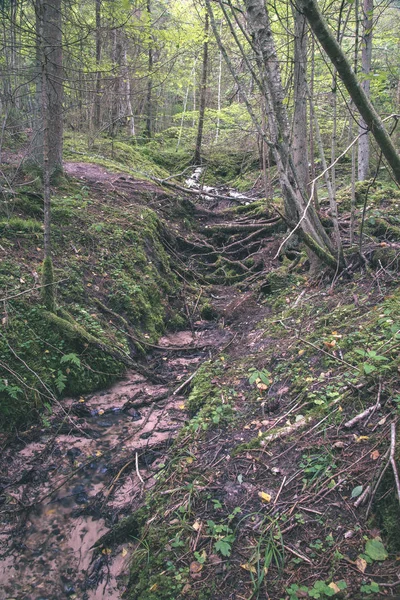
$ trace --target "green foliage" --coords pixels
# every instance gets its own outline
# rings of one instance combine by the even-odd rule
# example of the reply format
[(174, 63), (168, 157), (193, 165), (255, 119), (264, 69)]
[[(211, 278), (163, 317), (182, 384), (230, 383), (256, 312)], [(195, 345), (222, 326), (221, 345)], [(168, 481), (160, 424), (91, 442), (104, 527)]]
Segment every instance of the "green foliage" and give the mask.
[(365, 553), (374, 561), (383, 561), (388, 558), (388, 554), (380, 538), (375, 538), (367, 540), (365, 548)]
[[(324, 599), (335, 596), (337, 593), (333, 587), (321, 580), (317, 580), (311, 588), (303, 585), (292, 584), (286, 591), (289, 596), (289, 600), (298, 600), (299, 597), (306, 598)], [(339, 581), (334, 583), (340, 591), (346, 590), (347, 586), (345, 581)]]
[(218, 553), (225, 557), (230, 557), (232, 549), (232, 545), (235, 539), (235, 536), (233, 531), (229, 525), (222, 523), (217, 524), (212, 520), (207, 520), (207, 532), (211, 537), (214, 541), (214, 550)]

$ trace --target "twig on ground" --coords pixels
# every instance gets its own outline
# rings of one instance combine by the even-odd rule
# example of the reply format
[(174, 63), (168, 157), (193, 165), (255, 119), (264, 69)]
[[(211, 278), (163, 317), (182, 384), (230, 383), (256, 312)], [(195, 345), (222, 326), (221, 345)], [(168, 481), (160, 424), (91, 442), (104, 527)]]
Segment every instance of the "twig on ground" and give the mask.
[(136, 451), (135, 456), (135, 463), (136, 473), (138, 477), (142, 484), (144, 484), (143, 478), (141, 477), (139, 469), (138, 460), (138, 454)]
[(357, 415), (350, 420), (345, 423), (343, 427), (349, 428), (347, 429), (351, 428), (359, 422), (369, 415), (373, 414), (377, 409), (381, 408), (381, 404), (379, 402), (365, 410), (361, 413)]

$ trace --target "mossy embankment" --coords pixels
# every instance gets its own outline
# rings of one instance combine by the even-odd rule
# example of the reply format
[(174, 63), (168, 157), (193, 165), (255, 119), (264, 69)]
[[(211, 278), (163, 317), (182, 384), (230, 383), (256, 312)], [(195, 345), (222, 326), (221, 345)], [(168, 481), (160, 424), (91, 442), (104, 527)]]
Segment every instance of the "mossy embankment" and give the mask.
[(128, 187), (120, 189), (109, 182), (118, 176), (92, 164), (90, 178), (80, 179), (66, 176), (52, 194), (52, 246), (57, 309), (54, 315), (49, 314), (41, 303), (40, 289), (43, 252), (42, 199), (39, 186), (20, 185), (17, 192), (9, 197), (0, 216), (1, 245), (0, 282), (2, 306), (0, 342), (0, 415), (2, 426), (7, 428), (36, 418), (45, 403), (49, 411), (54, 400), (66, 394), (84, 394), (107, 385), (118, 377), (144, 350), (130, 335), (149, 341), (155, 341), (165, 329), (183, 326), (186, 317), (180, 310), (178, 277), (165, 242), (173, 243), (173, 238), (162, 219), (161, 209), (179, 212), (179, 200), (174, 200), (158, 187), (131, 180)]

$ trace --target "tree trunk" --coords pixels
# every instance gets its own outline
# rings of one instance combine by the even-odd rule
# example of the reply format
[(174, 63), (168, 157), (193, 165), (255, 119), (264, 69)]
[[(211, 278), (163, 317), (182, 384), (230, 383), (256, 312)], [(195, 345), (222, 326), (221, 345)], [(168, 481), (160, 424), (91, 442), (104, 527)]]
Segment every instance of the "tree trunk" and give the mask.
[(95, 7), (96, 33), (96, 68), (97, 66), (96, 79), (95, 97), (94, 106), (94, 124), (96, 128), (100, 128), (101, 118), (101, 73), (100, 69), (102, 48), (101, 27), (101, 0), (96, 0)]
[(331, 60), (358, 110), (363, 118), (368, 128), (372, 133), (377, 143), (386, 159), (393, 171), (396, 181), (400, 184), (400, 157), (396, 150), (388, 133), (385, 128), (381, 119), (359, 83), (351, 67), (350, 63), (324, 20), (315, 0), (296, 0), (298, 9), (305, 15), (314, 33)]
[(294, 101), (293, 124), (293, 139), (292, 144), (293, 160), (296, 170), (299, 183), (303, 190), (308, 190), (309, 184), (308, 150), (307, 147), (307, 83), (306, 79), (307, 61), (307, 27), (306, 20), (302, 14), (300, 14), (293, 5), (294, 27)]
[(151, 40), (151, 1), (147, 0), (147, 13), (148, 17), (149, 37), (148, 60), (147, 94), (146, 101), (146, 111), (145, 136), (150, 140), (152, 136), (153, 126), (153, 109), (152, 105), (153, 71), (153, 50)]
[[(363, 76), (361, 84), (366, 96), (370, 99), (370, 81), (369, 76), (371, 68), (372, 52), (373, 0), (364, 0), (363, 5), (363, 24), (362, 47), (361, 65)], [(363, 181), (369, 178), (369, 155), (370, 153), (368, 127), (364, 119), (362, 117), (359, 127), (359, 133), (362, 134), (358, 143), (358, 180)]]
[[(31, 159), (43, 169), (44, 149), (44, 142), (43, 103), (46, 99), (47, 124), (48, 162), (49, 177), (53, 177), (56, 174), (62, 172), (63, 134), (63, 77), (62, 54), (62, 33), (61, 0), (38, 0), (35, 8), (38, 45), (37, 50), (38, 68), (40, 64), (40, 77), (38, 71), (36, 97), (40, 107), (35, 124)], [(46, 81), (46, 93), (43, 92), (43, 81)]]
[(194, 158), (194, 164), (201, 164), (202, 159), (201, 154), (203, 134), (206, 103), (207, 85), (208, 56), (209, 18), (208, 11), (205, 15), (204, 35), (203, 54), (202, 76), (201, 80), (200, 89), (199, 112), (199, 117), (197, 137)]
[(329, 238), (325, 231), (313, 206), (309, 201), (306, 206), (307, 190), (302, 187), (293, 160), (290, 144), (290, 128), (285, 103), (285, 95), (281, 79), (280, 66), (270, 26), (270, 22), (266, 4), (263, 0), (244, 0), (249, 25), (254, 41), (254, 47), (258, 55), (258, 63), (262, 69), (261, 73), (266, 94), (266, 98), (269, 108), (268, 123), (274, 144), (272, 148), (278, 169), (285, 203), (285, 209), (286, 217), (291, 226), (295, 225), (302, 216), (301, 227), (306, 235), (314, 239), (317, 245), (333, 256), (334, 252)]

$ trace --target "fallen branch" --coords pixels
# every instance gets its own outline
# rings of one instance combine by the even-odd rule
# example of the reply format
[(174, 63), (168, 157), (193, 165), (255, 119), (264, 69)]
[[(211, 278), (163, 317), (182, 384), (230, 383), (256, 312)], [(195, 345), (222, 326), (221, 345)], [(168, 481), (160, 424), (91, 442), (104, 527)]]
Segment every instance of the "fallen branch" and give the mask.
[(357, 423), (365, 418), (376, 410), (381, 408), (381, 405), (382, 404), (378, 403), (374, 405), (365, 410), (361, 413), (357, 415), (353, 418), (345, 423), (344, 427), (348, 428), (352, 428)]

